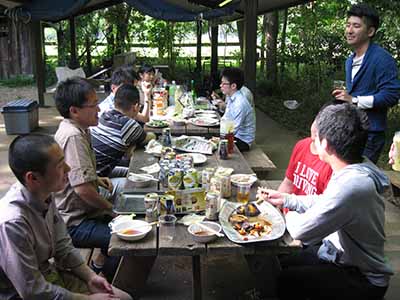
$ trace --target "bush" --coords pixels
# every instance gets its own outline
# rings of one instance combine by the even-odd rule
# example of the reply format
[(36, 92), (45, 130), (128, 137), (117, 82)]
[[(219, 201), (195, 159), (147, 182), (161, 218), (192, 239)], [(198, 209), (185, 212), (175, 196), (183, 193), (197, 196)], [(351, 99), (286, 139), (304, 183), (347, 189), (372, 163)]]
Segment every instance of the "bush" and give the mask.
[(26, 86), (33, 85), (35, 82), (33, 75), (17, 75), (15, 76), (14, 76), (9, 79), (0, 80), (0, 86), (3, 86), (11, 88)]

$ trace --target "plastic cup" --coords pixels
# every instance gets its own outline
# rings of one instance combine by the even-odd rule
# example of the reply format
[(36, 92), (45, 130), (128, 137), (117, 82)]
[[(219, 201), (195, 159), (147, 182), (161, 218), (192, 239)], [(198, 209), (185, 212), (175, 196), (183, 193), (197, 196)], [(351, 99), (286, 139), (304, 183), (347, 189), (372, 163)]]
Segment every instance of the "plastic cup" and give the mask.
[(176, 216), (168, 214), (167, 215), (163, 215), (159, 217), (159, 226), (160, 224), (159, 233), (160, 239), (166, 240), (168, 241), (172, 241), (175, 235), (175, 225), (177, 220)]
[(345, 81), (339, 80), (334, 80), (333, 83), (333, 89), (336, 90), (346, 90)]
[(237, 188), (237, 192), (236, 196), (237, 198), (237, 202), (242, 203), (248, 203), (250, 199), (250, 197), (251, 185), (238, 185)]

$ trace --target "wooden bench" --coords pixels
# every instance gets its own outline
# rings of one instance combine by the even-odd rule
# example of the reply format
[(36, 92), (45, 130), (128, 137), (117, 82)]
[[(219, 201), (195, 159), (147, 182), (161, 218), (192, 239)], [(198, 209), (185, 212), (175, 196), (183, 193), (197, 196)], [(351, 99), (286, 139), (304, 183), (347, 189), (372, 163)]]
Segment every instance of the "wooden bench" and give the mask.
[(261, 175), (266, 172), (276, 169), (276, 167), (272, 161), (270, 159), (258, 145), (254, 143), (251, 148), (250, 151), (244, 152), (242, 153), (247, 162), (251, 168), (257, 175)]

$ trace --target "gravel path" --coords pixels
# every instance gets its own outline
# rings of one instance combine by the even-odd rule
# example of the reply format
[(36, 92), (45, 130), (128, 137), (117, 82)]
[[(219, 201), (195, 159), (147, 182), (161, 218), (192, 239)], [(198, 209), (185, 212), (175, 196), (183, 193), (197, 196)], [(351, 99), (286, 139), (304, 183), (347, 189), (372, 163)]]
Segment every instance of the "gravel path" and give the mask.
[(2, 106), (10, 101), (23, 98), (34, 99), (34, 100), (38, 98), (37, 94), (37, 90), (36, 86), (27, 86), (12, 88), (0, 86), (0, 107), (3, 107)]

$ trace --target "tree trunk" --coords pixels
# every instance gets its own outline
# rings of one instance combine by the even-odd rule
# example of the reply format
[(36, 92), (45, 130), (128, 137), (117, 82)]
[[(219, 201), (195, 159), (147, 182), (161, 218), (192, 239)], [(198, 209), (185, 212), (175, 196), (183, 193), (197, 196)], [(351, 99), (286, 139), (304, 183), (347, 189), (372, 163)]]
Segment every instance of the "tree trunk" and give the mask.
[(260, 65), (260, 75), (263, 77), (265, 74), (265, 36), (267, 24), (266, 21), (266, 15), (264, 15), (263, 18), (262, 26), (261, 43), (260, 60), (261, 60)]
[(7, 25), (8, 31), (4, 35), (0, 37), (0, 79), (6, 79), (12, 76), (22, 74), (33, 74), (33, 37), (30, 28), (30, 24), (25, 24), (21, 22), (14, 22), (7, 18)]
[(244, 63), (243, 62), (244, 44), (244, 25), (243, 20), (241, 20), (236, 22), (237, 24), (238, 35), (240, 47), (240, 64)]
[(55, 28), (57, 36), (57, 45), (58, 57), (57, 55), (58, 66), (66, 66), (68, 61), (69, 45), (69, 38), (66, 33), (66, 29), (63, 25), (65, 21), (61, 21), (57, 24), (60, 25), (56, 28)]
[(131, 16), (132, 8), (133, 7), (129, 6), (125, 8), (123, 8), (125, 9), (120, 11), (124, 13), (122, 16), (123, 21), (117, 24), (117, 38), (116, 43), (115, 54), (119, 54), (124, 52), (127, 50), (126, 43), (126, 39), (128, 35), (128, 28), (127, 24), (129, 23), (129, 19)]
[(286, 39), (287, 24), (288, 16), (288, 11), (287, 7), (284, 11), (284, 16), (282, 32), (281, 39), (281, 46), (280, 53), (281, 57), (280, 66), (280, 81), (282, 81), (284, 75), (285, 65), (285, 57)]
[(85, 39), (85, 46), (86, 58), (87, 74), (93, 74), (92, 58), (91, 55), (91, 44), (90, 37), (87, 35)]
[(277, 39), (279, 27), (278, 20), (279, 19), (277, 10), (266, 14), (267, 20), (266, 40), (267, 44), (266, 54), (267, 62), (267, 79), (275, 84), (277, 83)]

